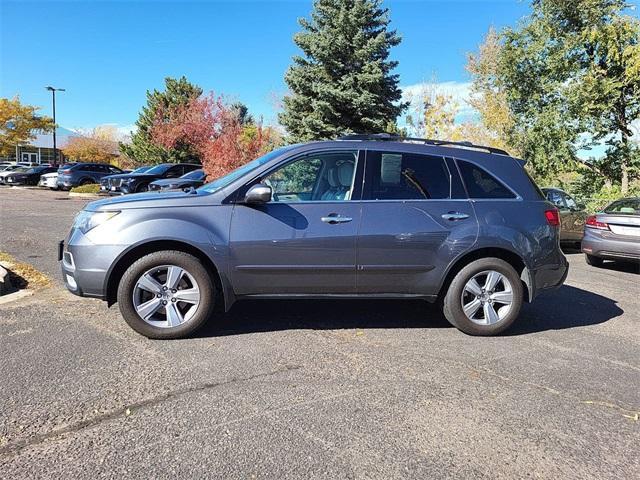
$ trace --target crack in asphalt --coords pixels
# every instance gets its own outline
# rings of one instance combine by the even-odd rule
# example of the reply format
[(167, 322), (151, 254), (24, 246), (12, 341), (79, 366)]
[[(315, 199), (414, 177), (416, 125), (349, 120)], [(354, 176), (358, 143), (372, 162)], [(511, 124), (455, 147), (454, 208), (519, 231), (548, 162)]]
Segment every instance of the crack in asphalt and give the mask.
[(159, 404), (167, 400), (183, 396), (192, 393), (196, 393), (211, 389), (236, 383), (244, 382), (276, 375), (282, 373), (302, 369), (301, 365), (288, 366), (269, 372), (253, 375), (246, 377), (235, 378), (225, 381), (205, 383), (181, 389), (170, 391), (160, 395), (125, 406), (119, 409), (102, 414), (89, 419), (83, 420), (65, 427), (15, 441), (0, 448), (0, 455), (5, 454), (15, 453), (32, 446), (38, 445), (48, 440), (71, 433), (75, 433), (111, 420), (123, 415), (127, 415), (132, 409), (140, 409)]

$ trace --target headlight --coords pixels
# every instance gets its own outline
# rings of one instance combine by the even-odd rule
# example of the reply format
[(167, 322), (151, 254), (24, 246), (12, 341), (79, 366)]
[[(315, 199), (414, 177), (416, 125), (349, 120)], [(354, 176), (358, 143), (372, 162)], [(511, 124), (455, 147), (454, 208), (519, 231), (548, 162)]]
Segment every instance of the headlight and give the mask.
[(73, 227), (79, 229), (84, 234), (107, 221), (121, 212), (117, 211), (93, 212), (83, 210), (76, 216)]

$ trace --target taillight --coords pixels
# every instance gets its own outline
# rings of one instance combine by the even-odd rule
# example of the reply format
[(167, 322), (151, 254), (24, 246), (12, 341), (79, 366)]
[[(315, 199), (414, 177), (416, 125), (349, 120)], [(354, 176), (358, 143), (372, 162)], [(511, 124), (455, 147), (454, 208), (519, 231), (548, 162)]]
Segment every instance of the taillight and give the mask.
[(596, 215), (592, 215), (586, 218), (585, 227), (603, 230), (609, 230), (609, 227), (607, 223), (598, 221)]
[(560, 219), (558, 210), (554, 208), (555, 209), (550, 209), (545, 211), (545, 216), (547, 221), (549, 225), (556, 227), (560, 225)]

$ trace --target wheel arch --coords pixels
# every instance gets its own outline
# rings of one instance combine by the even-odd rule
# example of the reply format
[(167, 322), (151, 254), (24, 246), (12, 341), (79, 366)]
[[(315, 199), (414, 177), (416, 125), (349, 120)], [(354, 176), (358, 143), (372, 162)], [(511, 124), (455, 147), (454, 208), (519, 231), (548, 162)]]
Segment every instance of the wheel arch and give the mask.
[(499, 247), (483, 247), (465, 253), (451, 263), (438, 292), (438, 298), (442, 300), (447, 291), (456, 274), (463, 268), (470, 263), (478, 259), (490, 257), (499, 258), (510, 264), (520, 276), (523, 286), (524, 296), (526, 301), (531, 302), (535, 294), (530, 272), (523, 258), (517, 253), (508, 249)]
[(152, 240), (141, 243), (134, 246), (122, 253), (112, 265), (106, 276), (104, 290), (106, 293), (105, 298), (109, 306), (116, 304), (118, 286), (124, 273), (130, 265), (143, 256), (155, 252), (165, 250), (175, 250), (184, 252), (192, 255), (199, 259), (211, 273), (211, 276), (218, 291), (222, 293), (221, 298), (225, 310), (227, 310), (233, 302), (234, 298), (228, 285), (222, 276), (219, 269), (209, 256), (203, 251), (197, 247), (184, 241), (170, 239), (164, 240)]

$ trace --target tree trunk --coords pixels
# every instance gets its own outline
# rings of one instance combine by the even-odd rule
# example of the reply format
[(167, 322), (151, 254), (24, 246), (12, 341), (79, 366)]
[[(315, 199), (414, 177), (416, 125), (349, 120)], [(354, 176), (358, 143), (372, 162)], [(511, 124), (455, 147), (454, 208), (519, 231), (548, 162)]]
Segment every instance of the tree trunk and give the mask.
[(623, 129), (621, 136), (623, 147), (622, 151), (621, 174), (621, 192), (622, 196), (627, 196), (629, 188), (628, 153), (629, 153), (628, 146), (628, 137), (627, 133)]

